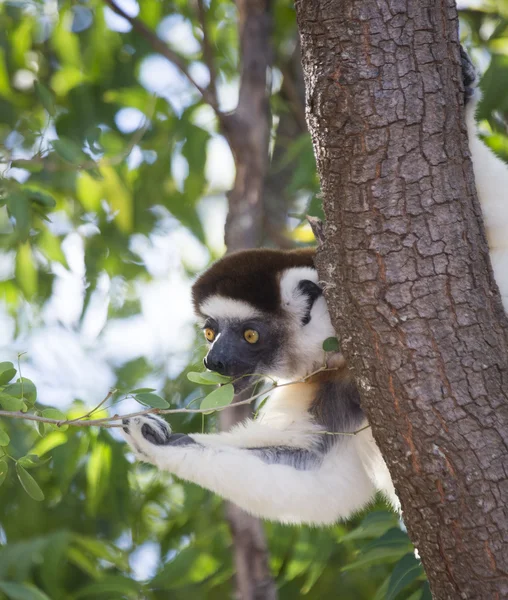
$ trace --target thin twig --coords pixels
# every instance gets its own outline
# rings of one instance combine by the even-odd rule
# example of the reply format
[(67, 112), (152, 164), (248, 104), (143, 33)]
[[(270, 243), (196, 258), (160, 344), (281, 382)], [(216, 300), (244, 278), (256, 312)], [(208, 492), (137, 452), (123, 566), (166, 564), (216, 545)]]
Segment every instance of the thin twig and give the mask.
[(111, 9), (130, 23), (134, 30), (138, 33), (149, 43), (153, 50), (159, 53), (173, 63), (202, 96), (203, 100), (211, 106), (219, 118), (223, 117), (215, 97), (209, 88), (202, 87), (192, 76), (184, 59), (175, 52), (149, 28), (140, 20), (129, 15), (112, 0), (103, 0)]
[[(229, 408), (250, 404), (260, 397), (270, 393), (275, 389), (306, 382), (312, 377), (318, 373), (337, 370), (337, 368), (329, 368), (325, 366), (318, 369), (306, 376), (298, 380), (271, 386), (268, 390), (264, 390), (252, 396), (245, 400), (214, 409), (190, 409), (186, 408), (176, 409), (169, 409), (151, 408), (123, 415), (116, 414), (112, 416), (99, 419), (79, 420), (93, 413), (97, 407), (88, 413), (76, 419), (68, 420), (53, 419), (32, 414), (25, 413), (18, 411), (10, 411), (0, 410), (0, 417), (42, 422), (54, 425), (60, 427), (68, 425), (80, 427), (100, 426), (105, 427), (116, 427), (121, 426), (112, 423), (121, 420), (149, 414), (206, 414), (212, 412), (221, 412)], [(113, 389), (99, 405), (100, 406), (114, 393)]]
[(214, 100), (217, 106), (219, 105), (216, 85), (217, 75), (215, 68), (214, 57), (213, 51), (210, 40), (207, 24), (207, 15), (203, 0), (197, 0), (198, 11), (199, 19), (201, 26), (203, 37), (202, 50), (204, 61), (208, 69), (210, 80), (208, 89)]
[(95, 407), (87, 413), (74, 419), (66, 421), (65, 425), (73, 424), (87, 418), (100, 409), (118, 390), (112, 388), (108, 393), (102, 401)]

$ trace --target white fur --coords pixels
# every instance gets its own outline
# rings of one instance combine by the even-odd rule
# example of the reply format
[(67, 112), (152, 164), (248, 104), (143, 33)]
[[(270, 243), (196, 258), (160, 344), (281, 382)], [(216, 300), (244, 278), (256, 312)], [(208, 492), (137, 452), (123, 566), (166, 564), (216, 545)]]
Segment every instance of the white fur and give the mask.
[(297, 383), (276, 388), (271, 394), (270, 399), (261, 410), (256, 420), (247, 420), (233, 427), (230, 431), (217, 434), (196, 434), (190, 435), (194, 440), (204, 445), (221, 447), (226, 446), (249, 448), (276, 446), (280, 446), (310, 449), (316, 444), (316, 432), (320, 430), (311, 419), (308, 410), (317, 389), (315, 384), (302, 384)]
[(482, 210), (490, 252), (491, 261), (496, 281), (500, 290), (505, 311), (508, 315), (508, 166), (491, 151), (477, 135), (477, 128), (475, 118), (475, 114), (480, 93), (476, 92), (475, 98), (470, 101), (466, 108), (466, 122), (477, 190)]
[(261, 312), (257, 310), (251, 305), (243, 301), (218, 295), (214, 295), (207, 298), (200, 307), (201, 312), (205, 315), (217, 320), (222, 319), (236, 319), (244, 321), (261, 316)]
[(287, 270), (281, 275), (280, 284), (282, 305), (293, 321), (288, 360), (276, 374), (285, 379), (293, 379), (307, 375), (323, 365), (325, 361), (325, 354), (322, 347), (323, 341), (329, 337), (335, 336), (324, 297), (317, 298), (312, 307), (310, 315), (310, 320), (305, 326), (301, 325), (302, 318), (305, 314), (307, 306), (306, 298), (298, 288), (299, 281), (308, 280), (318, 284), (318, 275), (315, 269), (308, 267), (295, 267)]
[(147, 461), (182, 478), (202, 486), (235, 503), (252, 514), (268, 519), (289, 523), (331, 524), (340, 519), (348, 518), (363, 507), (372, 499), (375, 490), (362, 465), (352, 439), (346, 436), (335, 448), (328, 453), (318, 469), (304, 471), (280, 464), (268, 464), (244, 448), (212, 445), (207, 446), (193, 445), (180, 447), (158, 446), (150, 443), (142, 435), (141, 428), (144, 423), (153, 426), (153, 421), (143, 417), (134, 417), (129, 424), (129, 432), (126, 437), (140, 459)]

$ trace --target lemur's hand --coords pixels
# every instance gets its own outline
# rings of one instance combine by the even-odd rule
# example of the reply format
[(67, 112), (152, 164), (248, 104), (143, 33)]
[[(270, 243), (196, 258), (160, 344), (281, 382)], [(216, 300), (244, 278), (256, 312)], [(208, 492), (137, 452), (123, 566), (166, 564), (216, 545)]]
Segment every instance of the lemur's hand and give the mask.
[(169, 424), (161, 418), (150, 414), (147, 414), (122, 420), (123, 425), (124, 437), (131, 447), (137, 458), (141, 460), (155, 463), (157, 448), (163, 446), (182, 446), (196, 443), (192, 438), (184, 434), (172, 434)]

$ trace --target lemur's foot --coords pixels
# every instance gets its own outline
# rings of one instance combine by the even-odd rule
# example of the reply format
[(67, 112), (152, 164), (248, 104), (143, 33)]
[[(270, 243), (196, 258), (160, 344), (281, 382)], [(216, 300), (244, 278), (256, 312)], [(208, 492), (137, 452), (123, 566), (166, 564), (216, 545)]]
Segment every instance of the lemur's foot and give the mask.
[(149, 414), (139, 416), (122, 420), (124, 435), (126, 440), (133, 450), (138, 459), (151, 462), (154, 462), (154, 447), (167, 446), (183, 446), (196, 443), (192, 438), (184, 434), (172, 434), (169, 424), (161, 418)]
[(473, 95), (476, 87), (477, 79), (477, 73), (473, 63), (471, 59), (466, 51), (462, 45), (460, 45), (460, 50), (462, 69), (462, 73), (464, 88), (464, 94), (465, 104)]

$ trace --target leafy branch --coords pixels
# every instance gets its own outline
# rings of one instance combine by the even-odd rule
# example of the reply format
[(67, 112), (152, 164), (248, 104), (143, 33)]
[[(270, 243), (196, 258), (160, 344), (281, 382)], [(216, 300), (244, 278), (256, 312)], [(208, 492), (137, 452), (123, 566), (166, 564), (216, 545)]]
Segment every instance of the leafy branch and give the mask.
[[(84, 415), (70, 420), (63, 418), (54, 418), (41, 414), (28, 413), (22, 411), (0, 410), (0, 417), (20, 419), (53, 425), (57, 427), (71, 426), (84, 427), (99, 426), (107, 428), (122, 427), (121, 423), (115, 423), (124, 419), (149, 414), (209, 414), (213, 412), (219, 412), (228, 408), (250, 404), (262, 396), (269, 394), (275, 389), (306, 382), (319, 373), (338, 370), (338, 367), (328, 367), (324, 365), (303, 378), (281, 384), (273, 383), (269, 388), (254, 394), (247, 399), (236, 403), (232, 403), (234, 392), (233, 386), (234, 380), (212, 373), (188, 373), (189, 380), (206, 385), (220, 385), (204, 398), (199, 409), (182, 408), (172, 409), (161, 408), (162, 403), (169, 406), (165, 400), (153, 393), (151, 389), (145, 388), (134, 390), (126, 394), (126, 398), (131, 397), (145, 404), (158, 404), (158, 406), (151, 406), (143, 410), (121, 415), (117, 414), (99, 419), (86, 419), (101, 408), (118, 390), (111, 390), (103, 400), (94, 408)], [(0, 393), (0, 405), (2, 405), (2, 398)]]
[(116, 13), (128, 21), (135, 31), (141, 35), (150, 45), (155, 51), (163, 56), (178, 68), (180, 71), (200, 94), (205, 102), (210, 105), (220, 120), (224, 119), (224, 115), (219, 108), (218, 100), (215, 88), (215, 80), (212, 84), (212, 78), (214, 71), (211, 67), (208, 59), (211, 51), (204, 25), (204, 12), (200, 6), (200, 17), (202, 21), (203, 31), (204, 53), (208, 68), (210, 69), (210, 86), (207, 88), (201, 86), (194, 78), (191, 74), (186, 61), (169, 47), (156, 33), (149, 28), (139, 19), (129, 15), (119, 6), (112, 0), (104, 0), (107, 5)]

